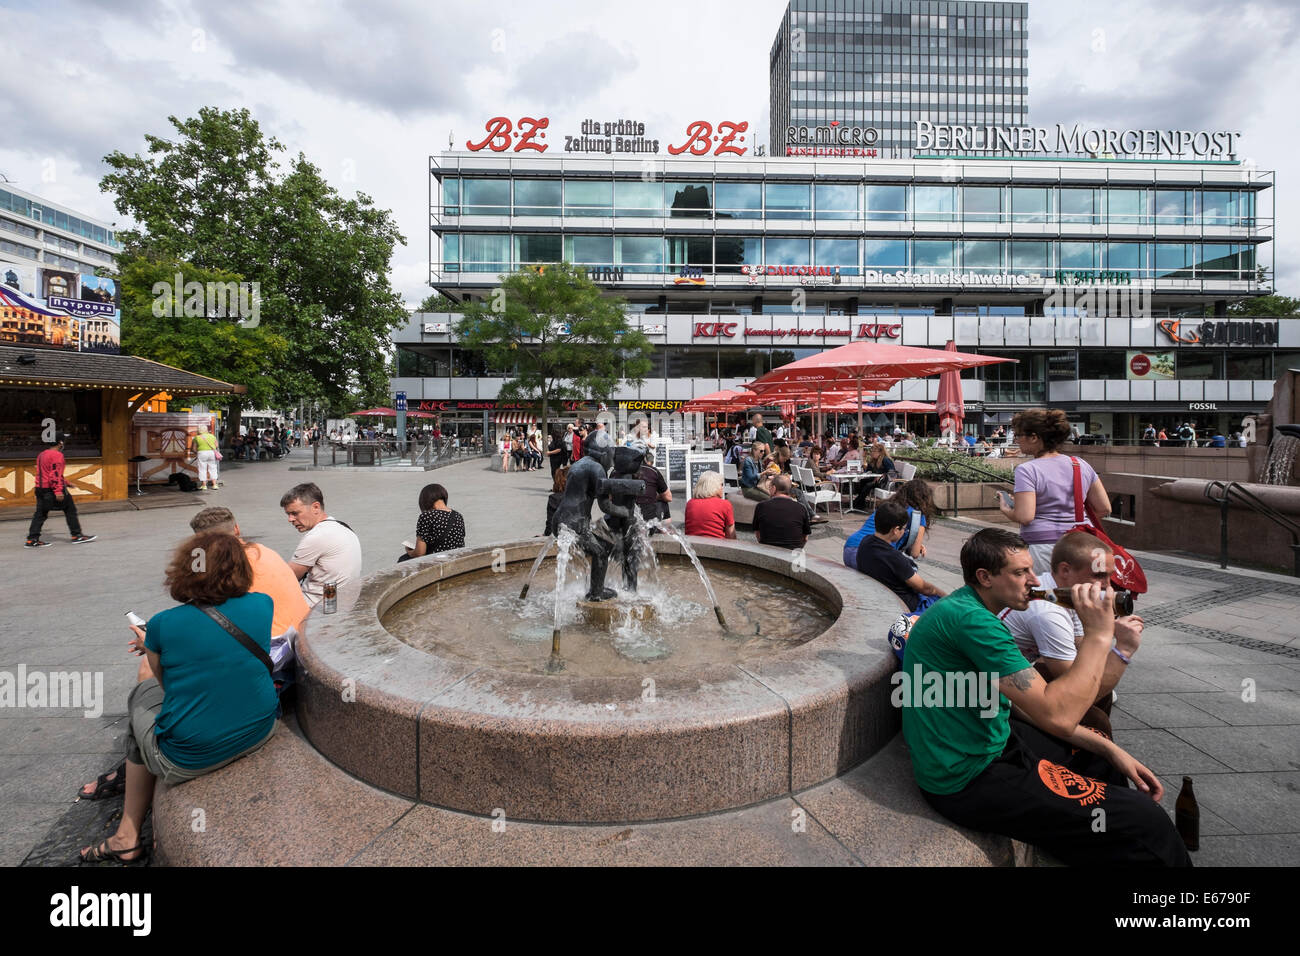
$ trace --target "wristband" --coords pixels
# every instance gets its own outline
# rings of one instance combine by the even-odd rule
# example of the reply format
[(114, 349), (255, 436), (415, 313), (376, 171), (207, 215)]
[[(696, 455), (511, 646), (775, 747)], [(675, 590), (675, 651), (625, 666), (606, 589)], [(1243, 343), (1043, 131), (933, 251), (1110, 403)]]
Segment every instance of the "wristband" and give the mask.
[(1123, 661), (1126, 665), (1132, 662), (1130, 657), (1119, 650), (1117, 646), (1112, 646), (1111, 651)]

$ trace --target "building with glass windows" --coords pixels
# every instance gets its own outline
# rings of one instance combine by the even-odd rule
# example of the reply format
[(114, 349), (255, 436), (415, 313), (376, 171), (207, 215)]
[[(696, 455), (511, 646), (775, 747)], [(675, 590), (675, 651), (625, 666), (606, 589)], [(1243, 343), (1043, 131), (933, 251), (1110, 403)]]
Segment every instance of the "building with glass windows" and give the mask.
[[(627, 300), (634, 319), (658, 346), (652, 377), (611, 397), (615, 402), (676, 403), (751, 380), (771, 369), (827, 347), (862, 339), (941, 348), (951, 338), (959, 348), (1014, 357), (1019, 363), (972, 370), (965, 392), (973, 428), (988, 427), (1028, 404), (1061, 406), (1114, 439), (1137, 438), (1140, 420), (1187, 418), (1227, 429), (1268, 400), (1277, 368), (1300, 364), (1300, 320), (1237, 321), (1227, 317), (1230, 302), (1271, 292), (1274, 174), (1236, 163), (1003, 160), (876, 162), (764, 159), (708, 160), (529, 157), (449, 153), (430, 160), (430, 285), (453, 300), (487, 297), (505, 271), (563, 261), (581, 264), (598, 283)], [(455, 314), (422, 315), (394, 334), (398, 375), (393, 384), (418, 407), (467, 412), (466, 421), (483, 423), (510, 369), (487, 368), (480, 356), (460, 349), (452, 332)], [(886, 397), (934, 399), (938, 380), (904, 382)]]
[(0, 260), (35, 263), (84, 274), (93, 274), (97, 268), (113, 269), (119, 244), (110, 226), (7, 184), (0, 187)]
[(1027, 119), (1027, 4), (954, 0), (790, 0), (770, 51), (770, 155), (811, 155), (787, 135), (791, 127), (813, 130), (833, 124), (879, 130), (878, 156), (910, 157), (916, 119), (943, 124), (1021, 126)]

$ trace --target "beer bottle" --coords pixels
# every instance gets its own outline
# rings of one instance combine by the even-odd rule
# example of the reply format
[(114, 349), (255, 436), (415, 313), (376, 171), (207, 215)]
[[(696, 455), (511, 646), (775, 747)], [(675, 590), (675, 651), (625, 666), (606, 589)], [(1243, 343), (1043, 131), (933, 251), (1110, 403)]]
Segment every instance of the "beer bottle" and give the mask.
[(337, 585), (334, 583), (326, 583), (323, 588), (322, 613), (327, 614), (332, 614), (337, 612)]
[(1191, 776), (1184, 776), (1181, 790), (1175, 804), (1175, 825), (1188, 850), (1196, 852), (1199, 848), (1199, 808), (1194, 794)]
[[(1031, 590), (1029, 596), (1031, 600), (1044, 600), (1073, 610), (1072, 592), (1070, 588), (1057, 587), (1051, 590)], [(1134, 600), (1132, 592), (1127, 590), (1114, 590), (1113, 595), (1113, 605), (1117, 617), (1132, 615), (1134, 607)]]

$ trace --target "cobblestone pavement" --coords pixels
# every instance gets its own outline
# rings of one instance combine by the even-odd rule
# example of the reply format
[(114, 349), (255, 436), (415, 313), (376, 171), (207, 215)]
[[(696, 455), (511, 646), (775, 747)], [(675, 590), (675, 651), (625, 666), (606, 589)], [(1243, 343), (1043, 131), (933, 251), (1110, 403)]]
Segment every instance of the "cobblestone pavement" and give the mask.
[[(550, 481), (548, 472), (498, 474), (482, 459), (424, 473), (289, 472), (289, 465), (309, 463), (311, 454), (297, 450), (285, 462), (226, 463), (224, 488), (176, 507), (91, 514), (82, 522), (99, 540), (72, 548), (56, 512), (44, 535), (57, 546), (33, 551), (22, 549), (27, 515), (0, 517), (0, 531), (8, 531), (6, 596), (0, 615), (0, 671), (78, 671), (103, 674), (103, 714), (87, 717), (83, 711), (0, 707), (0, 865), (71, 862), (71, 853), (113, 822), (105, 804), (74, 804), (76, 789), (116, 763), (136, 661), (127, 652), (122, 614), (130, 609), (145, 617), (170, 604), (160, 581), (169, 550), (188, 533), (188, 518), (203, 505), (230, 506), (246, 536), (290, 556), (298, 536), (278, 507), (279, 495), (301, 480), (318, 482), (330, 511), (360, 531), (366, 573), (392, 565), (415, 524), (419, 489), (431, 481), (448, 487), (451, 506), (464, 514), (469, 547), (541, 533)], [(1193, 775), (1202, 814), (1201, 849), (1193, 858), (1198, 865), (1300, 865), (1300, 580), (1252, 571), (1219, 570), (1213, 563), (1138, 553), (1152, 587), (1137, 603), (1148, 625), (1135, 663), (1119, 686), (1114, 718), (1117, 740), (1163, 779), (1170, 813), (1183, 775)], [(921, 573), (947, 590), (960, 586), (959, 549), (978, 522), (941, 519), (931, 533)], [(808, 552), (838, 561), (844, 539), (862, 520), (851, 514), (815, 528)], [(672, 510), (679, 524), (684, 505), (679, 495)]]

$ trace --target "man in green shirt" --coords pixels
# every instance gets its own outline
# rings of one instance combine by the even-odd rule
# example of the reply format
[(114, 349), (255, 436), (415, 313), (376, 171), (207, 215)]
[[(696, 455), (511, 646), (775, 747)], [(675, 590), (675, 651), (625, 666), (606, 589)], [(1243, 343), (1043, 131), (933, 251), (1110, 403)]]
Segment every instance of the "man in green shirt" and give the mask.
[(1191, 866), (1187, 851), (1159, 801), (1164, 789), (1151, 771), (1105, 737), (1078, 724), (1095, 698), (1115, 632), (1112, 595), (1094, 583), (1074, 585), (1071, 597), (1084, 629), (1074, 666), (1063, 676), (1048, 684), (1025, 659), (997, 614), (1004, 609), (1026, 610), (1030, 591), (1038, 585), (1027, 545), (1018, 535), (1004, 529), (986, 529), (975, 534), (962, 546), (961, 561), (965, 586), (932, 606), (909, 633), (902, 672), (895, 675), (894, 703), (902, 708), (903, 730), (911, 755), (915, 778), (927, 801), (942, 815), (964, 827), (1007, 835), (1040, 846), (1067, 863)]

